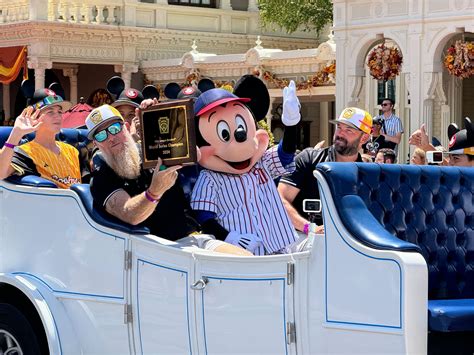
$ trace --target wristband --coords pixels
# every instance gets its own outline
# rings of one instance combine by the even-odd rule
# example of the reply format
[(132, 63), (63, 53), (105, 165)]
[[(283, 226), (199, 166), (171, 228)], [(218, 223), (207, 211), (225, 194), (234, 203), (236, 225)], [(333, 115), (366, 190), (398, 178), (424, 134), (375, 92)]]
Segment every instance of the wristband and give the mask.
[(145, 190), (145, 196), (147, 200), (155, 204), (157, 204), (159, 202), (160, 198), (155, 199), (148, 191), (149, 190)]
[(304, 225), (303, 232), (304, 234), (308, 235), (309, 231), (309, 227), (310, 225), (311, 224), (307, 223)]
[(9, 143), (5, 142), (4, 145), (6, 147), (12, 149), (13, 149), (18, 145), (16, 145)]

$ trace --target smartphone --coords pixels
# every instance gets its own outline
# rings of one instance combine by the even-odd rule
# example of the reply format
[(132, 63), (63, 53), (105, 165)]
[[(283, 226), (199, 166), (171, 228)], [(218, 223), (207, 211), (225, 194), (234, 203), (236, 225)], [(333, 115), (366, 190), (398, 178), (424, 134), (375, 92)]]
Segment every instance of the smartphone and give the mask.
[(439, 151), (430, 151), (426, 152), (426, 158), (428, 163), (436, 164), (440, 164), (443, 162), (444, 156), (443, 152)]
[(318, 199), (304, 199), (303, 202), (303, 211), (306, 213), (320, 213), (321, 211), (321, 201)]

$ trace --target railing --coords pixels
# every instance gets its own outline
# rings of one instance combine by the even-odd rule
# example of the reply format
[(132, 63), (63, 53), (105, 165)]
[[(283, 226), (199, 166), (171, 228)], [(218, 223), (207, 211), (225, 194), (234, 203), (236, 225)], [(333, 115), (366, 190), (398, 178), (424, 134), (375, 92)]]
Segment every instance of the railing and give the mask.
[[(240, 3), (229, 0), (222, 0), (218, 1), (219, 8), (210, 8), (176, 5), (169, 5), (167, 0), (153, 0), (154, 3), (131, 0), (0, 0), (0, 24), (28, 21), (42, 21), (84, 24), (87, 25), (122, 26), (219, 33), (226, 33), (250, 35), (268, 34), (274, 36), (290, 37), (283, 31), (261, 30), (256, 0)], [(299, 31), (290, 36), (302, 39), (315, 39), (314, 33)], [(239, 6), (239, 10), (234, 10), (232, 5)]]

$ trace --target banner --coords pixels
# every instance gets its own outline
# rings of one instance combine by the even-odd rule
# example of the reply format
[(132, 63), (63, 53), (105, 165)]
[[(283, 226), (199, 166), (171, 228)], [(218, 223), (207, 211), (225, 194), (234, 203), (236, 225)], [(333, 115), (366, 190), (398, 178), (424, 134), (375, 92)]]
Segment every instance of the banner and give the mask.
[(28, 79), (27, 56), (27, 46), (22, 46), (20, 47), (10, 47), (0, 48), (0, 83), (4, 84), (8, 84), (14, 81), (17, 77), (21, 69), (23, 68), (23, 79)]

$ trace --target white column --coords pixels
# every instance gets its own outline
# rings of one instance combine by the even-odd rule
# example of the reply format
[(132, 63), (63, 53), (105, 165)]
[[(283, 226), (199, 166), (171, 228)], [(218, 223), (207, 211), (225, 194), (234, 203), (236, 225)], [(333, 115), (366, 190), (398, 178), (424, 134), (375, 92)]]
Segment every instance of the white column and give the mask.
[(257, 12), (259, 11), (257, 4), (257, 1), (255, 0), (249, 0), (248, 3), (248, 11)]
[(138, 65), (130, 64), (124, 64), (122, 65), (115, 65), (114, 68), (115, 72), (120, 73), (121, 73), (122, 80), (123, 78), (125, 84), (125, 88), (130, 88), (131, 86), (131, 77), (132, 73), (136, 73), (138, 70)]
[(48, 0), (30, 0), (29, 3), (29, 19), (33, 21), (38, 20), (48, 20)]
[(38, 58), (31, 58), (28, 62), (28, 68), (34, 69), (35, 73), (35, 90), (44, 88), (45, 86), (45, 70), (47, 69), (51, 69), (52, 67), (52, 61), (42, 60)]
[(63, 69), (63, 74), (65, 77), (69, 77), (70, 87), (70, 100), (73, 104), (77, 104), (78, 100), (78, 78), (77, 80), (78, 68), (74, 67), (72, 68)]
[(3, 106), (5, 117), (5, 119), (10, 119), (11, 112), (10, 103), (10, 84), (3, 84)]
[[(408, 38), (408, 53), (403, 53), (405, 58), (407, 58), (408, 71), (410, 74), (408, 90), (410, 94), (410, 109), (411, 113), (410, 118), (410, 123), (412, 130), (419, 128), (426, 118), (424, 116), (424, 96), (423, 92), (427, 92), (427, 90), (423, 90), (422, 86), (423, 84), (423, 80), (422, 59), (425, 55), (422, 51), (423, 46), (422, 45), (423, 29), (417, 25), (409, 25)], [(411, 132), (407, 132), (408, 136)]]
[(321, 102), (319, 103), (320, 109), (320, 113), (319, 117), (320, 125), (319, 129), (320, 131), (320, 135), (319, 140), (325, 140), (326, 142), (326, 146), (329, 146), (331, 141), (329, 137), (329, 102)]
[(232, 10), (231, 1), (232, 0), (222, 0), (220, 1), (221, 9), (226, 10)]

